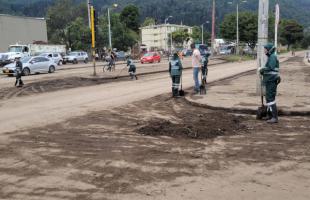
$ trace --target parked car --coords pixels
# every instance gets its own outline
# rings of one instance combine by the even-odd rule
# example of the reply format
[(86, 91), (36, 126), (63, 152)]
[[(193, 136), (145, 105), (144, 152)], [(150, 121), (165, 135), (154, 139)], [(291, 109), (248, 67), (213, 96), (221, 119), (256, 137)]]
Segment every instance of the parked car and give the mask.
[[(31, 74), (40, 73), (51, 73), (55, 72), (56, 68), (56, 65), (53, 60), (42, 56), (36, 56), (34, 57), (27, 57), (21, 58), (21, 62), (23, 63), (23, 68), (22, 72), (24, 76), (27, 76)], [(16, 71), (16, 63), (12, 63), (3, 67), (3, 74), (11, 75), (15, 75)]]
[(61, 65), (63, 63), (63, 59), (61, 55), (59, 54), (61, 53), (43, 53), (38, 56), (41, 56), (46, 57), (52, 59), (57, 65)]
[(126, 53), (123, 51), (119, 51), (115, 53), (116, 55), (116, 61), (125, 61), (126, 59)]
[(247, 46), (242, 49), (242, 54), (247, 55), (255, 55), (257, 52), (249, 47), (250, 46)]
[(232, 53), (232, 48), (231, 48), (227, 46), (224, 46), (220, 48), (219, 54), (222, 55), (228, 55)]
[(82, 62), (87, 63), (89, 59), (87, 53), (83, 51), (75, 51), (68, 54), (68, 55), (63, 58), (63, 64), (70, 63), (77, 64), (78, 62)]
[(144, 54), (140, 60), (141, 64), (146, 63), (150, 63), (159, 62), (161, 61), (161, 57), (159, 53), (155, 52), (150, 52), (145, 54)]

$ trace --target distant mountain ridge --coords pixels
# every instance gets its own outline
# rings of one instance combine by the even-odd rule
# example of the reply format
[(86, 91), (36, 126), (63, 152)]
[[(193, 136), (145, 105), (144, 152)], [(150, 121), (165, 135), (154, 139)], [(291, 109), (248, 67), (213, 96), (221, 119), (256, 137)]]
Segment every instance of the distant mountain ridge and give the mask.
[[(198, 25), (203, 23), (208, 20), (211, 21), (211, 0), (142, 0), (95, 0), (95, 6), (100, 12), (104, 12), (108, 6), (118, 2), (121, 8), (131, 3), (138, 6), (141, 11), (141, 21), (146, 17), (154, 17), (158, 23), (162, 23), (167, 16), (172, 15), (173, 17), (170, 21), (170, 23), (181, 23), (189, 25)], [(28, 16), (41, 17), (45, 16), (47, 10), (56, 0), (0, 0), (0, 13), (4, 13)], [(281, 10), (281, 17), (295, 19), (306, 27), (310, 27), (310, 0), (270, 0), (270, 9), (272, 12), (275, 2), (279, 1)], [(217, 21), (221, 21), (225, 14), (235, 12), (236, 7), (227, 3), (227, 0), (216, 0)], [(240, 12), (245, 11), (257, 11), (258, 5), (258, 0), (247, 0), (247, 3), (240, 3)], [(86, 0), (72, 0), (76, 3), (86, 2)]]

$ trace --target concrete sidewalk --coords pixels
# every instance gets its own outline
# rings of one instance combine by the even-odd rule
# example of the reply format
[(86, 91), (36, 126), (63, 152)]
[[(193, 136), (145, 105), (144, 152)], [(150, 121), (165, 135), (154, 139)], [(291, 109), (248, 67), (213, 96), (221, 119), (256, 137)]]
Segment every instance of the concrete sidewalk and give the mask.
[[(216, 109), (222, 109), (230, 111), (234, 111), (244, 113), (255, 113), (258, 107), (261, 103), (261, 97), (256, 95), (256, 72), (252, 72), (239, 77), (235, 77), (215, 83), (210, 84), (206, 95), (190, 95), (186, 97), (186, 100), (193, 104)], [(277, 104), (278, 104), (280, 110), (280, 114), (305, 115), (310, 115), (310, 66), (305, 64), (303, 58), (303, 53), (300, 52), (296, 57), (292, 57), (280, 64), (280, 73), (282, 81), (278, 88)]]

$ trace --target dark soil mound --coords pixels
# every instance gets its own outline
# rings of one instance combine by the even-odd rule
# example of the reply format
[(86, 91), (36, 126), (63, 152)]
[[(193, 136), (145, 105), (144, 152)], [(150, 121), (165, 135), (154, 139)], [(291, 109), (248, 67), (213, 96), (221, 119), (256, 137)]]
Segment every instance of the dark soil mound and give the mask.
[(167, 120), (158, 119), (154, 119), (148, 122), (147, 121), (147, 125), (142, 127), (137, 130), (137, 132), (144, 135), (157, 136), (167, 136), (179, 138), (184, 138), (205, 139), (214, 138), (218, 136), (229, 135), (234, 135), (238, 134), (247, 130), (246, 126), (242, 124), (243, 117), (237, 116), (232, 115), (221, 112), (215, 112), (213, 113), (203, 114), (193, 115), (195, 114), (186, 113), (181, 119), (182, 123), (173, 123)]
[(120, 78), (116, 80), (111, 78), (95, 78), (75, 77), (71, 77), (69, 78), (57, 79), (51, 80), (47, 80), (29, 83), (25, 83), (27, 84), (22, 88), (17, 88), (13, 87), (5, 88), (0, 89), (0, 99), (11, 99), (9, 98), (24, 96), (31, 95), (39, 93), (50, 92), (80, 87), (90, 86), (108, 83), (114, 81), (128, 80), (127, 76), (124, 78)]

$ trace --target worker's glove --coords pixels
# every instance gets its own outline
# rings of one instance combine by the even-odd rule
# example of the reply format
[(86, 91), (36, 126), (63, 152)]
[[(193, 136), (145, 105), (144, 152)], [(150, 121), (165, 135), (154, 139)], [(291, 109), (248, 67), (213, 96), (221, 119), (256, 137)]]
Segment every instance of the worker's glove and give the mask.
[(276, 80), (276, 84), (279, 85), (281, 82), (281, 77), (279, 75)]
[(264, 71), (262, 67), (261, 67), (257, 69), (257, 72), (261, 75), (263, 75)]
[(260, 74), (260, 72), (261, 68), (258, 68), (257, 70), (257, 74), (261, 75)]

